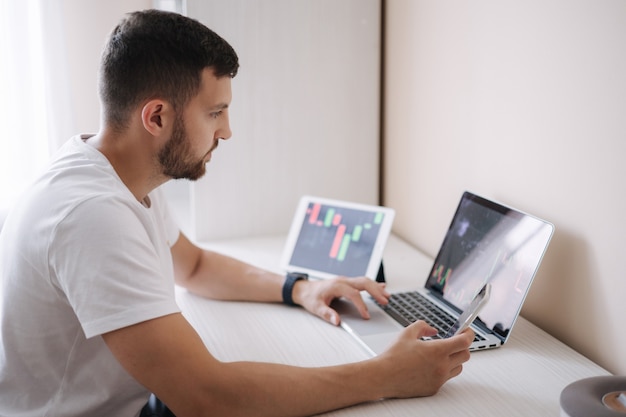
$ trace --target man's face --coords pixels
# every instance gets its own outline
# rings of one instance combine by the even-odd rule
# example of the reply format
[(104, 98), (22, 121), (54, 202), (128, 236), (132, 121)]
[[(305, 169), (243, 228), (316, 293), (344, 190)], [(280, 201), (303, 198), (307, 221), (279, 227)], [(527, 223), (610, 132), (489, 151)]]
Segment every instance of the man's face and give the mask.
[(174, 123), (171, 136), (160, 151), (158, 155), (158, 160), (163, 174), (174, 179), (182, 179), (197, 180), (205, 174), (206, 170), (205, 164), (210, 160), (212, 152), (218, 145), (219, 139), (229, 139), (232, 133), (229, 126), (228, 109), (231, 99), (231, 79), (227, 77), (216, 78), (211, 69), (205, 69), (202, 74), (202, 78), (199, 93), (188, 104), (181, 114), (178, 114)]

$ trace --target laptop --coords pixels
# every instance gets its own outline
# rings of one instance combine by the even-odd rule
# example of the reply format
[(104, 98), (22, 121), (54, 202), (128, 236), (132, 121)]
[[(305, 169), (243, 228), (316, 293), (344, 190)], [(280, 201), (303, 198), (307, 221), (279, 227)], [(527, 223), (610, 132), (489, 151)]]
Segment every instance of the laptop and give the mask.
[[(538, 218), (471, 193), (464, 192), (424, 285), (412, 291), (392, 294), (389, 306), (380, 306), (369, 296), (364, 297), (371, 316), (370, 320), (363, 320), (356, 309), (347, 301), (337, 300), (333, 305), (341, 316), (343, 327), (358, 340), (370, 355), (376, 355), (384, 351), (404, 327), (418, 319), (424, 320), (444, 333), (459, 316), (485, 284), (491, 283), (491, 297), (471, 326), (477, 336), (469, 349), (473, 351), (500, 347), (507, 341), (554, 231), (552, 224)], [(417, 307), (411, 305), (414, 298), (421, 300), (425, 306)]]
[(380, 273), (382, 256), (391, 228), (395, 213), (393, 209), (385, 207), (312, 196), (302, 196), (299, 201), (286, 242), (280, 264), (284, 271), (308, 273), (311, 278), (326, 279), (340, 275), (350, 277), (365, 276), (376, 280)]

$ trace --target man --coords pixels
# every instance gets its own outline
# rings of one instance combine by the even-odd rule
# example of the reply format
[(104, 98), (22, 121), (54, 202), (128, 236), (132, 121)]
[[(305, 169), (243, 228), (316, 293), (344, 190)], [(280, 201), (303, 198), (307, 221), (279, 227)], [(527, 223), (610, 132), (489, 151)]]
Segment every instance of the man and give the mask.
[(410, 326), (385, 354), (363, 362), (323, 368), (307, 368), (252, 362), (223, 363), (214, 358), (178, 309), (174, 296), (175, 283), (203, 296), (216, 299), (295, 303), (336, 326), (340, 319), (329, 303), (340, 296), (353, 301), (365, 319), (369, 316), (359, 293), (365, 290), (383, 304), (389, 298), (383, 286), (365, 278), (318, 281), (294, 281), (195, 246), (173, 225), (158, 187), (172, 178), (199, 179), (219, 142), (232, 136), (227, 115), (231, 99), (231, 81), (238, 69), (238, 58), (228, 43), (196, 21), (175, 14), (151, 10), (130, 14), (114, 29), (103, 52), (99, 83), (103, 125), (98, 135), (73, 137), (58, 153), (47, 172), (29, 190), (7, 219), (0, 239), (3, 289), (0, 354), (0, 416), (138, 416), (151, 391), (178, 416), (273, 416), (308, 415), (381, 398), (432, 395), (449, 379), (458, 375), (468, 357), (472, 331), (446, 340), (424, 342), (419, 338), (437, 333), (423, 322)]

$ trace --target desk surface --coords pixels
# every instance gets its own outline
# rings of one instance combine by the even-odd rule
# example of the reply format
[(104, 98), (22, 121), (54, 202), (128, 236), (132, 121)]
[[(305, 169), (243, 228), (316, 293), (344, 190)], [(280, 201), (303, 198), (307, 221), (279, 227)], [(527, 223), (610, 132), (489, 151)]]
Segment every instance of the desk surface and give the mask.
[[(478, 416), (556, 416), (560, 414), (559, 399), (561, 391), (570, 383), (583, 378), (609, 374), (608, 372), (549, 335), (520, 316), (516, 323), (509, 341), (501, 348), (473, 353), (462, 374), (447, 383), (438, 394), (432, 397), (374, 402), (324, 414), (328, 416), (453, 416), (457, 415)], [(225, 361), (250, 360), (314, 367), (358, 361), (368, 357), (364, 350), (343, 329), (332, 326), (298, 308), (275, 304), (209, 301), (177, 288), (177, 299), (184, 314), (198, 332), (210, 351), (219, 359)], [(396, 237), (391, 236), (384, 255), (385, 270), (389, 291), (398, 291), (422, 285), (433, 261)], [(285, 237), (270, 237), (222, 241), (205, 246), (267, 269), (279, 271), (279, 261)]]

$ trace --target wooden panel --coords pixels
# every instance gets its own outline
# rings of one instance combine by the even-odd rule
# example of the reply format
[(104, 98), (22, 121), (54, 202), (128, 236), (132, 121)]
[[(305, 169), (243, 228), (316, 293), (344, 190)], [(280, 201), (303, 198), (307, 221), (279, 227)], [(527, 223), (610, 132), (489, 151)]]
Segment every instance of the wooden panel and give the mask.
[(623, 270), (626, 200), (623, 183), (626, 173), (625, 117), (626, 111), (626, 56), (622, 40), (626, 38), (626, 1), (537, 1), (493, 0), (440, 2), (409, 0), (386, 1), (385, 66), (385, 143), (384, 202), (396, 209), (394, 231), (432, 256), (436, 252), (463, 189), (469, 189), (554, 222), (555, 233), (522, 312), (528, 319), (616, 374), (626, 374), (626, 333), (624, 329), (626, 282)]

